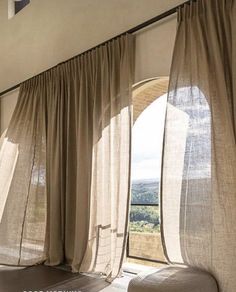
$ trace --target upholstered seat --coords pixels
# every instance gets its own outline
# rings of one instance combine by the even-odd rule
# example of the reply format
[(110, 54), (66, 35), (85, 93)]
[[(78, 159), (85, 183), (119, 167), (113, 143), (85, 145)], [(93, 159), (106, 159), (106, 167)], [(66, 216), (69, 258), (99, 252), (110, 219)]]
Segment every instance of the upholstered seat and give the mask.
[(154, 273), (146, 275), (140, 275), (133, 279), (131, 281), (128, 288), (128, 292), (218, 292), (217, 284), (213, 276), (206, 272), (196, 269), (188, 267), (173, 266), (169, 266)]

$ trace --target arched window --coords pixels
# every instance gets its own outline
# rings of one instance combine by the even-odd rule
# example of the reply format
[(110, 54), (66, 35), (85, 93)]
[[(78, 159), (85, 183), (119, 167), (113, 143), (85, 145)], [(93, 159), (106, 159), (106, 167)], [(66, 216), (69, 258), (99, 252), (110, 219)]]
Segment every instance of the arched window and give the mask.
[(168, 78), (164, 77), (150, 80), (144, 81), (134, 86), (133, 95), (133, 103), (134, 121), (132, 141), (132, 151), (131, 180), (132, 184), (131, 191), (130, 221), (129, 230), (129, 236), (127, 248), (127, 257), (133, 259), (138, 260), (160, 262), (165, 262), (161, 240), (160, 227), (160, 213), (159, 209), (160, 195), (161, 164), (162, 160), (162, 151), (166, 105), (167, 98), (166, 94), (168, 85)]

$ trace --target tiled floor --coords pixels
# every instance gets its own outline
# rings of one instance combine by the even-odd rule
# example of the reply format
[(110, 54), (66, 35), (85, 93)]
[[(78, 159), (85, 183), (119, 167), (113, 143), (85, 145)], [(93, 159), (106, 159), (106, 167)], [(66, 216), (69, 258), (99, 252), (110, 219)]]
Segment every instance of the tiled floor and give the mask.
[(61, 268), (48, 267), (44, 265), (35, 266), (26, 268), (0, 267), (0, 292), (7, 292), (40, 291), (64, 291), (97, 292), (108, 286), (104, 279), (96, 278), (91, 277), (79, 274), (74, 274), (65, 270), (59, 269)]
[(123, 292), (127, 291), (130, 280), (134, 278), (137, 274), (151, 272), (152, 272), (158, 269), (156, 268), (130, 263), (126, 263), (123, 267), (123, 272), (122, 276), (116, 279), (109, 285), (105, 280), (100, 278), (77, 274), (73, 274), (64, 269), (44, 266), (42, 265), (30, 267), (25, 269), (21, 268), (17, 268), (0, 266), (0, 292), (20, 292), (33, 290), (34, 291), (69, 291), (92, 292)]

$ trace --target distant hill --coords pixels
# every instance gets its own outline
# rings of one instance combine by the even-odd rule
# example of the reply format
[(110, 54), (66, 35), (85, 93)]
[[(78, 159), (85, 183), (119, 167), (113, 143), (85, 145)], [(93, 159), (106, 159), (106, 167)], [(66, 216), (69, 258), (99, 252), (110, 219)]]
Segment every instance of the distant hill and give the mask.
[(159, 204), (159, 181), (153, 179), (151, 180), (140, 180), (134, 181), (132, 182), (131, 195), (131, 203), (134, 204)]

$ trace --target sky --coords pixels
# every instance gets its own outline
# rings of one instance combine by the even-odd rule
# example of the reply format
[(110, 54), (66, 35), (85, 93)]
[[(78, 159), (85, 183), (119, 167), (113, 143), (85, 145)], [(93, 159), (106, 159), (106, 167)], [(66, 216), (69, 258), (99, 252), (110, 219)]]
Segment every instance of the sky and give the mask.
[(146, 179), (159, 179), (160, 175), (162, 148), (163, 138), (164, 124), (166, 105), (166, 95), (162, 95), (164, 96), (158, 98), (150, 105), (143, 111), (136, 121), (133, 127), (132, 152), (132, 169), (131, 176), (133, 181), (137, 180)]

